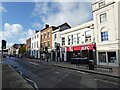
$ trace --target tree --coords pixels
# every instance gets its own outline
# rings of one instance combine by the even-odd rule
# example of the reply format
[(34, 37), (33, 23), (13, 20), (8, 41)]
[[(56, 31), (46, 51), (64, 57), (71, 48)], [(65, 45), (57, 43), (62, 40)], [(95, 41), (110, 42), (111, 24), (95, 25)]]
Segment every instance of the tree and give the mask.
[(24, 45), (20, 47), (19, 50), (19, 54), (23, 55), (26, 51), (26, 45)]

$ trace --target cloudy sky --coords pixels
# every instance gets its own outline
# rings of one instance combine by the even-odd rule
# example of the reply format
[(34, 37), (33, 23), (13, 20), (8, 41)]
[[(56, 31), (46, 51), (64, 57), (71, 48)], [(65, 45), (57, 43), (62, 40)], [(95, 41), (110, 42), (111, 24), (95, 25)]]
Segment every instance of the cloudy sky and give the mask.
[(57, 2), (20, 2), (2, 2), (0, 5), (0, 16), (1, 14), (0, 21), (2, 21), (2, 23), (0, 25), (2, 27), (0, 31), (0, 39), (4, 39), (7, 40), (7, 46), (9, 46), (15, 43), (24, 43), (26, 39), (27, 38), (34, 34), (35, 30), (40, 30), (43, 28), (44, 28), (45, 23), (46, 23), (52, 26), (52, 25), (57, 26), (65, 22), (67, 22), (73, 27), (79, 25), (88, 21), (92, 20), (92, 2), (88, 2), (86, 1), (88, 0), (83, 0), (87, 2), (83, 2), (81, 1), (79, 2), (62, 2), (58, 0)]

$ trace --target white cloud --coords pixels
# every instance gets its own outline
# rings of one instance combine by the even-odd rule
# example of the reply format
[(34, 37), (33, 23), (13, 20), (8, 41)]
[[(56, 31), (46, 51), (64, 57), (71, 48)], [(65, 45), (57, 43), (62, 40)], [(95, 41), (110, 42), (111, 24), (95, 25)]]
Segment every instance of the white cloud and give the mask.
[(83, 23), (92, 19), (92, 11), (91, 11), (92, 9), (91, 4), (93, 3), (89, 2), (76, 2), (78, 3), (74, 2), (59, 2), (61, 0), (57, 0), (58, 2), (54, 2), (50, 3), (46, 2), (37, 2), (35, 3), (35, 7), (33, 13), (34, 16), (38, 16), (43, 23), (47, 23), (51, 25), (58, 25), (63, 23), (66, 22), (70, 23), (70, 25), (75, 26)]
[(41, 26), (40, 22), (34, 22), (32, 26), (32, 27), (37, 29), (41, 27), (42, 25)]
[(4, 7), (0, 5), (0, 13), (4, 12), (8, 12), (7, 11)]
[(5, 39), (7, 42), (7, 47), (9, 47), (9, 46), (14, 44), (17, 43), (25, 43), (27, 37), (31, 37), (31, 34), (32, 36), (35, 32), (35, 31), (31, 29), (25, 30), (24, 29), (22, 25), (18, 24), (13, 24), (5, 23), (4, 26), (4, 30), (2, 31), (0, 31), (0, 40)]

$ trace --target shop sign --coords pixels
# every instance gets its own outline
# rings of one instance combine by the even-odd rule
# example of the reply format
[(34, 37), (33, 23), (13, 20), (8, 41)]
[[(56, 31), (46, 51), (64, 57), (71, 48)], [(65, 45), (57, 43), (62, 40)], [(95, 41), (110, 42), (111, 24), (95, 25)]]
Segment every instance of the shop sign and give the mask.
[(88, 44), (90, 45), (77, 46), (66, 47), (66, 51), (71, 51), (84, 50), (95, 50), (93, 48), (94, 44)]
[(90, 48), (90, 46), (84, 46), (80, 49), (85, 50), (89, 50)]

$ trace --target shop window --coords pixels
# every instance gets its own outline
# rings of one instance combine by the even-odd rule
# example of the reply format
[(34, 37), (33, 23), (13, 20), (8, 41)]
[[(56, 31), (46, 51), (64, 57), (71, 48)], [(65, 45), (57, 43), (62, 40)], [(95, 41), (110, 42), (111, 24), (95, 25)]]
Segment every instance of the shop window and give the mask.
[(116, 61), (116, 52), (107, 52), (108, 58), (108, 62), (111, 63), (115, 63)]
[(98, 53), (99, 57), (99, 62), (104, 63), (106, 63), (106, 52), (100, 52)]

